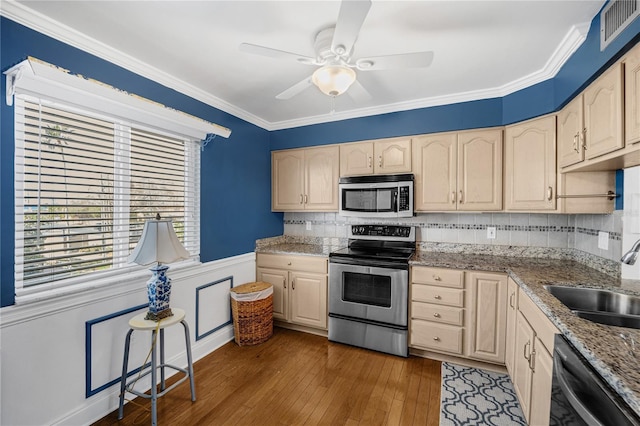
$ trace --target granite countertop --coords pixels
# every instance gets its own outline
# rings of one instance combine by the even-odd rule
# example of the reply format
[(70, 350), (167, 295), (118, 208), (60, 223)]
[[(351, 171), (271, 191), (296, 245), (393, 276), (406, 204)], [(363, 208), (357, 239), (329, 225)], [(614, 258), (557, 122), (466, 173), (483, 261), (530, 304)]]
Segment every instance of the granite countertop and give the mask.
[[(634, 295), (640, 295), (640, 280), (621, 280), (586, 266), (574, 260), (508, 257), (502, 256), (431, 252), (418, 251), (410, 264), (437, 267), (495, 272), (507, 272), (551, 320), (560, 331), (629, 405), (640, 416), (640, 371), (637, 364), (640, 359), (640, 330), (597, 324), (578, 317), (543, 287), (550, 284), (608, 289)], [(627, 342), (637, 341), (638, 349), (634, 352), (621, 336), (623, 333)]]
[[(640, 330), (598, 324), (577, 317), (564, 305), (543, 287), (550, 284), (608, 289), (634, 295), (640, 295), (640, 280), (622, 280), (572, 259), (533, 257), (519, 257), (485, 254), (418, 250), (409, 263), (413, 266), (424, 266), (506, 273), (527, 293), (538, 307), (546, 314), (559, 330), (631, 407), (640, 416), (640, 371), (637, 367), (640, 359)], [(279, 237), (264, 241), (256, 246), (256, 253), (326, 256), (331, 252), (346, 246), (345, 241), (329, 238), (321, 238), (311, 242), (285, 237)], [(629, 342), (637, 342), (638, 348), (634, 353)]]

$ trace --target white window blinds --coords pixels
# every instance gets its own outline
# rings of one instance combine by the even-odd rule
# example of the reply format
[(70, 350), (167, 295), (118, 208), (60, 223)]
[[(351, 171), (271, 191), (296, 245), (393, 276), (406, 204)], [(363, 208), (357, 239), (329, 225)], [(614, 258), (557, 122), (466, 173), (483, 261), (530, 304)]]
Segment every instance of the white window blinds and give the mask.
[(127, 266), (127, 257), (139, 239), (145, 220), (160, 215), (172, 219), (178, 236), (193, 257), (199, 255), (199, 200), (200, 152), (198, 143), (116, 120), (24, 95), (16, 96), (15, 109), (16, 135), (16, 163), (15, 178), (16, 200), (16, 289), (52, 282), (69, 283), (84, 275), (110, 271)]

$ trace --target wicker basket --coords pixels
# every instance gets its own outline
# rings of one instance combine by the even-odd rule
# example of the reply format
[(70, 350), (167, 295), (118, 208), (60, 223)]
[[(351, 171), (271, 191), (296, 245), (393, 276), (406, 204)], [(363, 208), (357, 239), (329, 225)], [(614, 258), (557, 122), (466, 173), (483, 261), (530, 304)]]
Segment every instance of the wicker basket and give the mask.
[(260, 282), (254, 282), (241, 285), (231, 289), (231, 302), (234, 327), (235, 341), (239, 346), (248, 345), (254, 345), (262, 343), (269, 339), (273, 333), (273, 288), (271, 284)]

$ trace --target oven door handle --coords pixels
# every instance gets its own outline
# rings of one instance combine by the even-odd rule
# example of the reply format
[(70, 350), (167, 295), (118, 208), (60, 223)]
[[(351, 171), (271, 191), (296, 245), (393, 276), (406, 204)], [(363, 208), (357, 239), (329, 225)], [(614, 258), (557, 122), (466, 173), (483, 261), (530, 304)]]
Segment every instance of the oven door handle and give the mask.
[(561, 352), (560, 348), (556, 348), (556, 353), (553, 360), (554, 368), (554, 374), (557, 379), (561, 389), (568, 402), (586, 424), (590, 426), (604, 426), (592, 413), (579, 398), (574, 390), (566, 378), (567, 374), (573, 376), (564, 366), (562, 360), (563, 356), (566, 360), (566, 356)]

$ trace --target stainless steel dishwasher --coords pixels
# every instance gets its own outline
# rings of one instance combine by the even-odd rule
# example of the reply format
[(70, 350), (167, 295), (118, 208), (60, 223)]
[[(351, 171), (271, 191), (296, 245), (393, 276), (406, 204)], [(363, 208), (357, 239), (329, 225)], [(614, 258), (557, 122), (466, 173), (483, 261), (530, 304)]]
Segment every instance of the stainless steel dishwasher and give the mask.
[(585, 360), (562, 335), (556, 335), (553, 359), (553, 375), (550, 420), (550, 425), (563, 426), (583, 425), (594, 426), (613, 426), (640, 425), (640, 418)]

